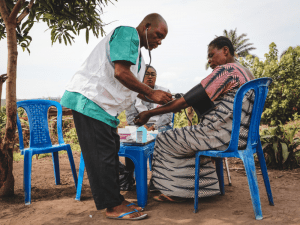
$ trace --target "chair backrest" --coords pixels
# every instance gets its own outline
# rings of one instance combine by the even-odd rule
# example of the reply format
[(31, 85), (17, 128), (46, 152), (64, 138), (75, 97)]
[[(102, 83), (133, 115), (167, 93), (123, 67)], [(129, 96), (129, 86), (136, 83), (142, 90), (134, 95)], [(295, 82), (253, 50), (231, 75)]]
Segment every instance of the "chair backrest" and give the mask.
[(175, 113), (173, 113), (172, 116), (172, 122), (171, 120), (172, 127), (174, 130), (174, 125)]
[(233, 152), (238, 150), (239, 135), (240, 131), (241, 119), (242, 107), (243, 99), (246, 93), (251, 90), (254, 90), (255, 96), (253, 107), (251, 115), (250, 124), (247, 141), (247, 148), (252, 146), (252, 148), (256, 146), (259, 140), (259, 127), (262, 113), (267, 95), (268, 91), (268, 86), (271, 84), (272, 80), (271, 78), (261, 78), (253, 80), (248, 82), (241, 86), (237, 92), (234, 100), (233, 113), (233, 117), (231, 138), (229, 146), (225, 152)]
[[(50, 106), (55, 106), (57, 109), (57, 126), (58, 140), (60, 144), (64, 143), (63, 139), (62, 130), (62, 108), (60, 103), (54, 101), (48, 100), (26, 100), (17, 102), (17, 108), (21, 107), (25, 110), (28, 117), (29, 126), (30, 132), (30, 147), (32, 148), (51, 147), (52, 145), (49, 132), (48, 123), (48, 110)], [(17, 113), (17, 125), (18, 129), (20, 146), (20, 150), (24, 149), (22, 130), (20, 120)]]

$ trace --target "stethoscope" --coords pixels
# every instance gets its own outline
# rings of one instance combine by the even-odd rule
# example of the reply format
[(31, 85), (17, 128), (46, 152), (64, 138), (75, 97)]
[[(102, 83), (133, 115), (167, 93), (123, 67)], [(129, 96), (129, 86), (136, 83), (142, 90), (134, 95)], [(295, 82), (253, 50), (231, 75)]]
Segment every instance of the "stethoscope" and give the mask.
[(146, 30), (146, 38), (148, 51), (149, 55), (150, 61), (145, 70), (144, 76), (143, 79), (144, 80), (146, 73), (149, 68), (151, 64), (151, 59), (152, 61), (151, 57), (151, 53), (149, 47), (147, 35), (147, 33), (148, 27)]
[[(147, 33), (148, 27), (146, 30), (146, 38), (148, 51), (150, 60), (149, 64), (147, 65), (144, 73), (143, 80), (144, 81), (147, 70), (150, 68), (151, 62), (151, 53), (149, 47), (147, 35)], [(155, 103), (155, 102), (147, 97), (146, 96), (145, 94), (144, 96), (149, 102), (154, 103)]]
[[(150, 61), (145, 70), (144, 76), (143, 77), (143, 82), (145, 78), (145, 76), (147, 71), (150, 66), (151, 62), (151, 53), (149, 49), (148, 39), (147, 37), (147, 33), (148, 27), (146, 30), (146, 38), (148, 51), (149, 55)], [(174, 95), (173, 95), (175, 99), (178, 99), (182, 97), (183, 95), (182, 93), (178, 93)], [(154, 101), (148, 98), (144, 95), (144, 96), (149, 102), (154, 103), (155, 103)], [(186, 109), (184, 110), (186, 117), (191, 124), (193, 123), (189, 120), (189, 119), (186, 112)]]

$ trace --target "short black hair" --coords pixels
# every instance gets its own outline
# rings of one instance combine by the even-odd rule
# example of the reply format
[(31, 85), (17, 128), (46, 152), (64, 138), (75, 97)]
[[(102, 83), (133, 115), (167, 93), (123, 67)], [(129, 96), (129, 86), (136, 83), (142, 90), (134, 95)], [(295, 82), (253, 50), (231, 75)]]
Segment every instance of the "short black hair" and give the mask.
[(148, 68), (151, 68), (157, 73), (156, 69), (152, 66), (147, 64), (146, 65), (146, 70), (148, 70)]
[(218, 49), (220, 49), (224, 47), (225, 46), (227, 46), (229, 49), (231, 55), (234, 56), (234, 51), (235, 51), (232, 43), (229, 38), (228, 38), (224, 36), (221, 36), (217, 37), (213, 40), (212, 40), (208, 46), (211, 47), (209, 46), (216, 47)]

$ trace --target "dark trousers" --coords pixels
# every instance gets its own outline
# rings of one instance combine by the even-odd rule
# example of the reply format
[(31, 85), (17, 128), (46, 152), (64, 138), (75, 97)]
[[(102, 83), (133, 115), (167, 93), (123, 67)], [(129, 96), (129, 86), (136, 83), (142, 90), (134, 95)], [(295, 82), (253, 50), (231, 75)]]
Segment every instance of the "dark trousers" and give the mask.
[(120, 146), (120, 139), (116, 129), (100, 121), (84, 115), (73, 110), (72, 109), (73, 116), (82, 153), (85, 163), (87, 173), (92, 193), (97, 210), (100, 210), (105, 208), (109, 208), (120, 205), (125, 198), (120, 194), (119, 179), (119, 169), (118, 165), (119, 159), (118, 153)]

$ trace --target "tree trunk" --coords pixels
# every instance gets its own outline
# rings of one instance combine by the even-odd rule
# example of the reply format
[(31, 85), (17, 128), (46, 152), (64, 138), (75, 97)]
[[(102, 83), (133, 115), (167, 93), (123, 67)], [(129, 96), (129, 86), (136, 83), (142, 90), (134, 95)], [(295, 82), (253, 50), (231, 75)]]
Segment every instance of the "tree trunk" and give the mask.
[(192, 119), (194, 115), (194, 109), (192, 107), (188, 107), (187, 110), (187, 115), (189, 120), (188, 121), (188, 126), (192, 126)]
[(6, 82), (6, 112), (7, 118), (5, 132), (5, 136), (1, 144), (0, 155), (0, 196), (10, 196), (14, 194), (14, 179), (12, 171), (13, 171), (13, 146), (16, 130), (16, 111), (17, 113), (16, 104), (16, 79), (17, 57), (18, 54), (17, 49), (16, 26), (16, 19), (10, 19), (4, 24), (6, 25), (7, 37), (8, 54), (7, 73), (8, 78)]

